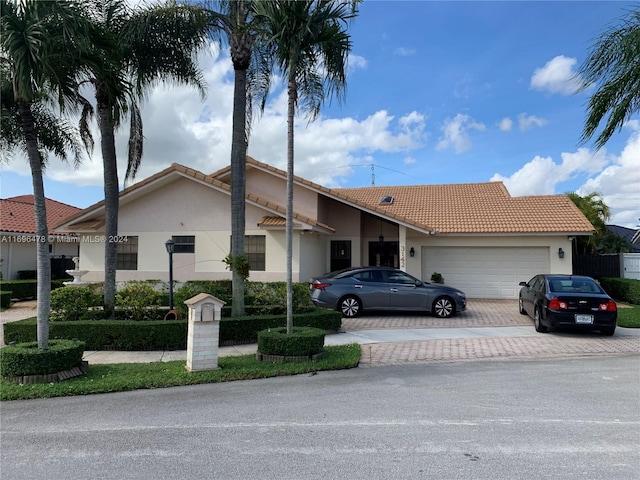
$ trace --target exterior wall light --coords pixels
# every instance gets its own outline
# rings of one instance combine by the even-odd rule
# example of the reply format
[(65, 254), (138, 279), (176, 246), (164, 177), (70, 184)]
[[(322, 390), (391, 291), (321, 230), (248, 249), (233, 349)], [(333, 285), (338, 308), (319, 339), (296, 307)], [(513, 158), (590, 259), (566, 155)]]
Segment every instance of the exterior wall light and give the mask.
[(564, 258), (565, 254), (565, 253), (561, 247), (558, 250), (558, 255), (560, 259)]
[(415, 255), (415, 251), (414, 247), (411, 247), (409, 253), (410, 257), (414, 257)]

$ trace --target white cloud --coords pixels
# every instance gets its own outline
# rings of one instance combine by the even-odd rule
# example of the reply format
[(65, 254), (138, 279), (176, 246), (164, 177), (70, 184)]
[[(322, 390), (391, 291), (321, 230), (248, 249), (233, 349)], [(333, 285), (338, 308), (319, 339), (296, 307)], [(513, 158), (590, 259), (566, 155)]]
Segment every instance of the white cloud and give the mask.
[(441, 150), (453, 148), (456, 153), (461, 153), (469, 150), (472, 146), (471, 138), (468, 132), (471, 130), (482, 131), (486, 129), (485, 125), (474, 120), (469, 115), (463, 114), (457, 114), (453, 119), (447, 118), (442, 128), (443, 134), (436, 147), (437, 150)]
[(523, 131), (528, 130), (534, 127), (534, 126), (541, 127), (547, 124), (548, 122), (546, 119), (540, 118), (533, 115), (529, 115), (525, 113), (522, 113), (518, 115), (519, 130)]
[(503, 181), (512, 196), (533, 195), (544, 195), (560, 193), (557, 189), (558, 185), (581, 174), (596, 175), (588, 179), (577, 191), (581, 196), (595, 191), (600, 193), (612, 212), (610, 223), (635, 228), (640, 217), (640, 122), (630, 122), (626, 125), (632, 129), (632, 134), (620, 156), (609, 155), (604, 148), (594, 153), (583, 147), (572, 153), (561, 153), (561, 163), (555, 163), (551, 157), (543, 157), (537, 156), (509, 177), (494, 173), (490, 181)]
[(498, 125), (500, 130), (503, 131), (511, 131), (513, 127), (513, 122), (509, 117), (505, 117), (500, 121)]
[(631, 128), (633, 132), (630, 139), (621, 153), (611, 164), (596, 176), (587, 180), (578, 190), (578, 194), (585, 195), (593, 191), (601, 193), (605, 202), (609, 207), (611, 211), (610, 223), (636, 229), (640, 218), (640, 122), (628, 122), (627, 127)]
[(558, 182), (556, 175), (558, 170), (558, 166), (551, 157), (543, 157), (537, 156), (508, 178), (500, 174), (494, 174), (490, 181), (503, 181), (512, 196), (533, 195), (546, 195), (554, 193), (556, 183)]
[(542, 67), (535, 70), (531, 78), (530, 86), (534, 89), (548, 91), (552, 93), (560, 93), (566, 95), (570, 95), (576, 92), (580, 84), (575, 72), (574, 67), (578, 61), (574, 58), (571, 58), (561, 55), (553, 58)]
[[(209, 173), (228, 165), (230, 156), (233, 98), (233, 68), (227, 53), (212, 47), (209, 55), (204, 55), (199, 59), (209, 87), (204, 103), (193, 87), (154, 87), (142, 107), (145, 141), (142, 165), (135, 181), (140, 181), (175, 162)], [(374, 111), (364, 119), (320, 117), (310, 124), (304, 117), (296, 119), (295, 141), (296, 173), (312, 181), (329, 186), (339, 186), (351, 172), (345, 165), (361, 163), (373, 152), (410, 152), (422, 146), (425, 136), (425, 118), (419, 112), (413, 111), (396, 118), (385, 110)], [(263, 115), (255, 113), (249, 144), (248, 154), (259, 160), (286, 169), (286, 124), (287, 98), (285, 89), (278, 87), (269, 99)], [(103, 173), (98, 132), (93, 129), (96, 146), (93, 157), (76, 170), (57, 161), (51, 163), (47, 171), (48, 178), (76, 185), (103, 185)], [(126, 123), (116, 135), (120, 182), (122, 186), (126, 169), (128, 130)], [(24, 162), (11, 161), (6, 170), (24, 171)], [(359, 67), (367, 64), (362, 57), (350, 56)]]
[(403, 163), (407, 165), (414, 164), (415, 164), (417, 160), (415, 158), (408, 156), (410, 157), (406, 157), (403, 159)]
[(367, 61), (364, 57), (357, 55), (353, 54), (349, 54), (347, 62), (348, 67), (348, 71), (352, 71), (358, 69), (367, 69)]
[(416, 54), (416, 50), (415, 48), (397, 47), (394, 52), (396, 55), (403, 56), (412, 56)]

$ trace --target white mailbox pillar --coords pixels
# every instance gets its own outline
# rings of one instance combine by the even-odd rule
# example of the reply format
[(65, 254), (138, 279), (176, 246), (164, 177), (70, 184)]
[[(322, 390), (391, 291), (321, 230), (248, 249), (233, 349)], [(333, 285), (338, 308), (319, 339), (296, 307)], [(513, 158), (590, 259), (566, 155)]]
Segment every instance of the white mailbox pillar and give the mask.
[(186, 369), (190, 372), (218, 369), (219, 326), (222, 306), (226, 303), (211, 295), (202, 293), (184, 301), (188, 308), (188, 328), (187, 351), (187, 360)]

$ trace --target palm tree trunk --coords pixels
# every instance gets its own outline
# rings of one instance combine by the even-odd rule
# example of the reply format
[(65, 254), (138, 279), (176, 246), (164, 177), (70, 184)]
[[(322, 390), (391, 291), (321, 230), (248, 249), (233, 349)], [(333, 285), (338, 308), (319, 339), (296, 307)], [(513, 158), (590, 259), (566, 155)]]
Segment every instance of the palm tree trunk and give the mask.
[(96, 88), (97, 112), (98, 122), (101, 138), (101, 151), (103, 159), (104, 190), (105, 202), (105, 231), (104, 300), (105, 319), (115, 319), (116, 272), (117, 262), (117, 242), (111, 241), (117, 238), (118, 225), (119, 189), (114, 129), (108, 97), (102, 86), (98, 84)]
[(48, 348), (49, 336), (49, 326), (51, 273), (46, 208), (42, 169), (42, 161), (35, 132), (32, 112), (28, 103), (21, 101), (18, 104), (28, 157), (32, 175), (37, 254), (37, 338), (38, 348), (45, 350)]
[[(232, 258), (245, 257), (245, 208), (246, 186), (246, 157), (247, 147), (246, 124), (247, 92), (247, 70), (249, 66), (250, 46), (246, 46), (247, 39), (242, 36), (232, 36), (231, 41), (231, 54), (234, 66), (234, 94), (231, 157), (231, 228), (232, 240), (231, 250)], [(239, 270), (238, 262), (234, 261), (232, 265), (232, 316), (241, 316), (245, 314), (245, 278)]]
[(293, 327), (293, 295), (292, 274), (293, 244), (293, 200), (294, 166), (294, 123), (295, 109), (297, 97), (297, 85), (294, 79), (290, 79), (288, 86), (287, 138), (287, 176), (286, 199), (286, 294), (287, 324), (287, 333), (292, 333)]

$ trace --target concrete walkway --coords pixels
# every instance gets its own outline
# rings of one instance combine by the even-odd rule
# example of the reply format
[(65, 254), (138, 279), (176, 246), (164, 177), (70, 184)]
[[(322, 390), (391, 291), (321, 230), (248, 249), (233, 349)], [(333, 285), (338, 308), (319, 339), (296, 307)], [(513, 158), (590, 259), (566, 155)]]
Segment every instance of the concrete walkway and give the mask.
[[(362, 351), (361, 366), (389, 365), (393, 364), (465, 361), (495, 358), (512, 358), (557, 357), (595, 355), (640, 355), (640, 329), (618, 328), (613, 337), (604, 337), (596, 333), (552, 332), (546, 335), (535, 332), (531, 318), (518, 314), (517, 300), (486, 300), (470, 299), (467, 311), (447, 320), (421, 315), (367, 315), (354, 319), (343, 319), (343, 331), (325, 336), (325, 344), (330, 346), (357, 343), (361, 345)], [(147, 351), (143, 352), (101, 351), (85, 351), (85, 358), (90, 364), (143, 363), (162, 361), (186, 360), (186, 351)], [(2, 323), (35, 316), (35, 303), (29, 304), (22, 302), (1, 314)], [(257, 344), (219, 347), (219, 357), (235, 355), (256, 354)]]

